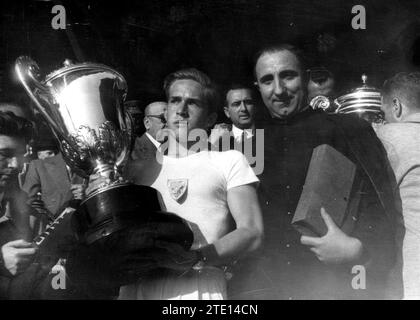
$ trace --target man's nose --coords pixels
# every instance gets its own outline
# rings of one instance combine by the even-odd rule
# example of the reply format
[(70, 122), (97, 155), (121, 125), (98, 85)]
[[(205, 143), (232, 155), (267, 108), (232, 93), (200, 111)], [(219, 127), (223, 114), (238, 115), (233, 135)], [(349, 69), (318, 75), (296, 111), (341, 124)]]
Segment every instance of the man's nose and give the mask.
[(242, 112), (247, 112), (247, 108), (245, 102), (246, 101), (242, 101), (239, 107), (239, 110), (237, 111)]
[(277, 95), (282, 95), (285, 89), (284, 84), (282, 80), (278, 78), (277, 77), (274, 81), (274, 93)]
[(188, 117), (188, 107), (186, 102), (180, 102), (177, 107), (176, 114), (182, 116), (184, 118)]

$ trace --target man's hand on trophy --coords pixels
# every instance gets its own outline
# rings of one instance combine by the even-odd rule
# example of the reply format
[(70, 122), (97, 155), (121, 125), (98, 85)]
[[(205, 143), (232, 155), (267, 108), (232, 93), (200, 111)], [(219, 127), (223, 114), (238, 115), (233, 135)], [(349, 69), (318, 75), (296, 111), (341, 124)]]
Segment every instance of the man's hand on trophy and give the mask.
[(322, 237), (317, 237), (301, 236), (301, 243), (304, 245), (310, 246), (310, 250), (315, 253), (319, 260), (327, 264), (337, 264), (349, 262), (357, 260), (362, 255), (363, 247), (361, 242), (356, 238), (346, 235), (334, 222), (330, 215), (326, 212), (324, 208), (321, 208), (321, 215), (328, 229), (327, 234)]
[(196, 251), (192, 250), (185, 250), (181, 245), (161, 240), (157, 240), (154, 245), (161, 250), (162, 259), (158, 261), (160, 267), (170, 269), (181, 271), (185, 271), (189, 270), (199, 261), (199, 257)]

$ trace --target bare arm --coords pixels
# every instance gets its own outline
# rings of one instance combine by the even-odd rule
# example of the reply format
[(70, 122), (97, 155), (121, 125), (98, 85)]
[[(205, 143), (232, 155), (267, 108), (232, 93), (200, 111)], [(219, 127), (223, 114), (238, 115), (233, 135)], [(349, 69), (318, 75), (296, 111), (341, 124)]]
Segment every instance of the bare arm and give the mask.
[(161, 263), (161, 267), (180, 270), (186, 270), (190, 269), (201, 260), (207, 265), (219, 266), (228, 265), (244, 255), (257, 249), (261, 246), (263, 239), (263, 226), (262, 215), (256, 192), (255, 185), (248, 184), (230, 189), (227, 195), (228, 205), (231, 212), (232, 216), (236, 223), (236, 229), (232, 231), (213, 243), (198, 250), (185, 251), (182, 247), (177, 244), (159, 241), (155, 245), (165, 250)]
[(243, 255), (258, 249), (261, 245), (263, 240), (263, 223), (261, 209), (258, 200), (255, 184), (249, 184), (232, 188), (228, 191), (227, 198), (230, 211), (236, 223), (236, 229), (222, 237), (211, 245), (203, 248), (202, 253), (208, 265), (219, 265), (228, 264), (239, 258)]

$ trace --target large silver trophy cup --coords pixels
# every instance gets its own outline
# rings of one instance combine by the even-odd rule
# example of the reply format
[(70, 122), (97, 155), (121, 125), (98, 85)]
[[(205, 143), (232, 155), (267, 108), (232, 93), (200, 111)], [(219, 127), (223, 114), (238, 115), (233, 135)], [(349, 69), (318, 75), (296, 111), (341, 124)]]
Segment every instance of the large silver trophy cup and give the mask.
[[(18, 57), (15, 68), (20, 81), (37, 108), (49, 125), (60, 143), (61, 152), (70, 168), (81, 176), (88, 177), (92, 175), (103, 176), (102, 183), (87, 196), (74, 215), (74, 228), (79, 238), (89, 245), (112, 238), (111, 242), (115, 250), (124, 250), (121, 246), (131, 247), (142, 246), (147, 247), (157, 238), (179, 243), (188, 249), (192, 241), (192, 233), (186, 224), (179, 217), (161, 211), (156, 190), (149, 187), (131, 184), (124, 180), (121, 173), (129, 152), (131, 136), (129, 115), (125, 112), (123, 103), (127, 92), (127, 85), (123, 76), (111, 68), (100, 64), (86, 63), (76, 64), (66, 61), (64, 67), (48, 75), (45, 79), (41, 81), (39, 69), (36, 63), (28, 57)], [(123, 236), (135, 237), (135, 244)], [(140, 232), (141, 236), (137, 233), (133, 236), (133, 229)]]

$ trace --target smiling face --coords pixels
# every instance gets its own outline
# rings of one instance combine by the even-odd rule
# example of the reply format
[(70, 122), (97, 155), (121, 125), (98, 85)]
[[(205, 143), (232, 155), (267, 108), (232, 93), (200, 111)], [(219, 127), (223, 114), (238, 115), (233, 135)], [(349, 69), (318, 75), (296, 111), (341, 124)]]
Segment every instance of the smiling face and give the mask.
[(255, 113), (256, 112), (255, 103), (250, 90), (245, 88), (243, 89), (233, 89), (228, 91), (226, 97), (226, 102), (225, 113), (227, 117), (231, 119), (232, 123), (237, 127), (241, 129), (248, 129), (253, 125)]
[(26, 146), (23, 138), (14, 137), (5, 135), (0, 135), (0, 191), (4, 191), (10, 181), (16, 177), (19, 171), (19, 168), (23, 161), (23, 157), (26, 151), (25, 146)]
[(305, 107), (307, 92), (307, 84), (297, 56), (288, 50), (281, 50), (283, 51), (268, 52), (261, 55), (257, 61), (255, 69), (258, 87), (263, 101), (272, 117), (283, 119), (291, 116), (299, 112)]
[(166, 117), (167, 121), (167, 128), (173, 130), (177, 137), (181, 132), (187, 134), (194, 129), (206, 129), (214, 123), (214, 114), (209, 114), (209, 110), (204, 100), (203, 93), (203, 89), (202, 85), (195, 81), (190, 79), (181, 79), (173, 82), (169, 89), (168, 96), (168, 104)]

